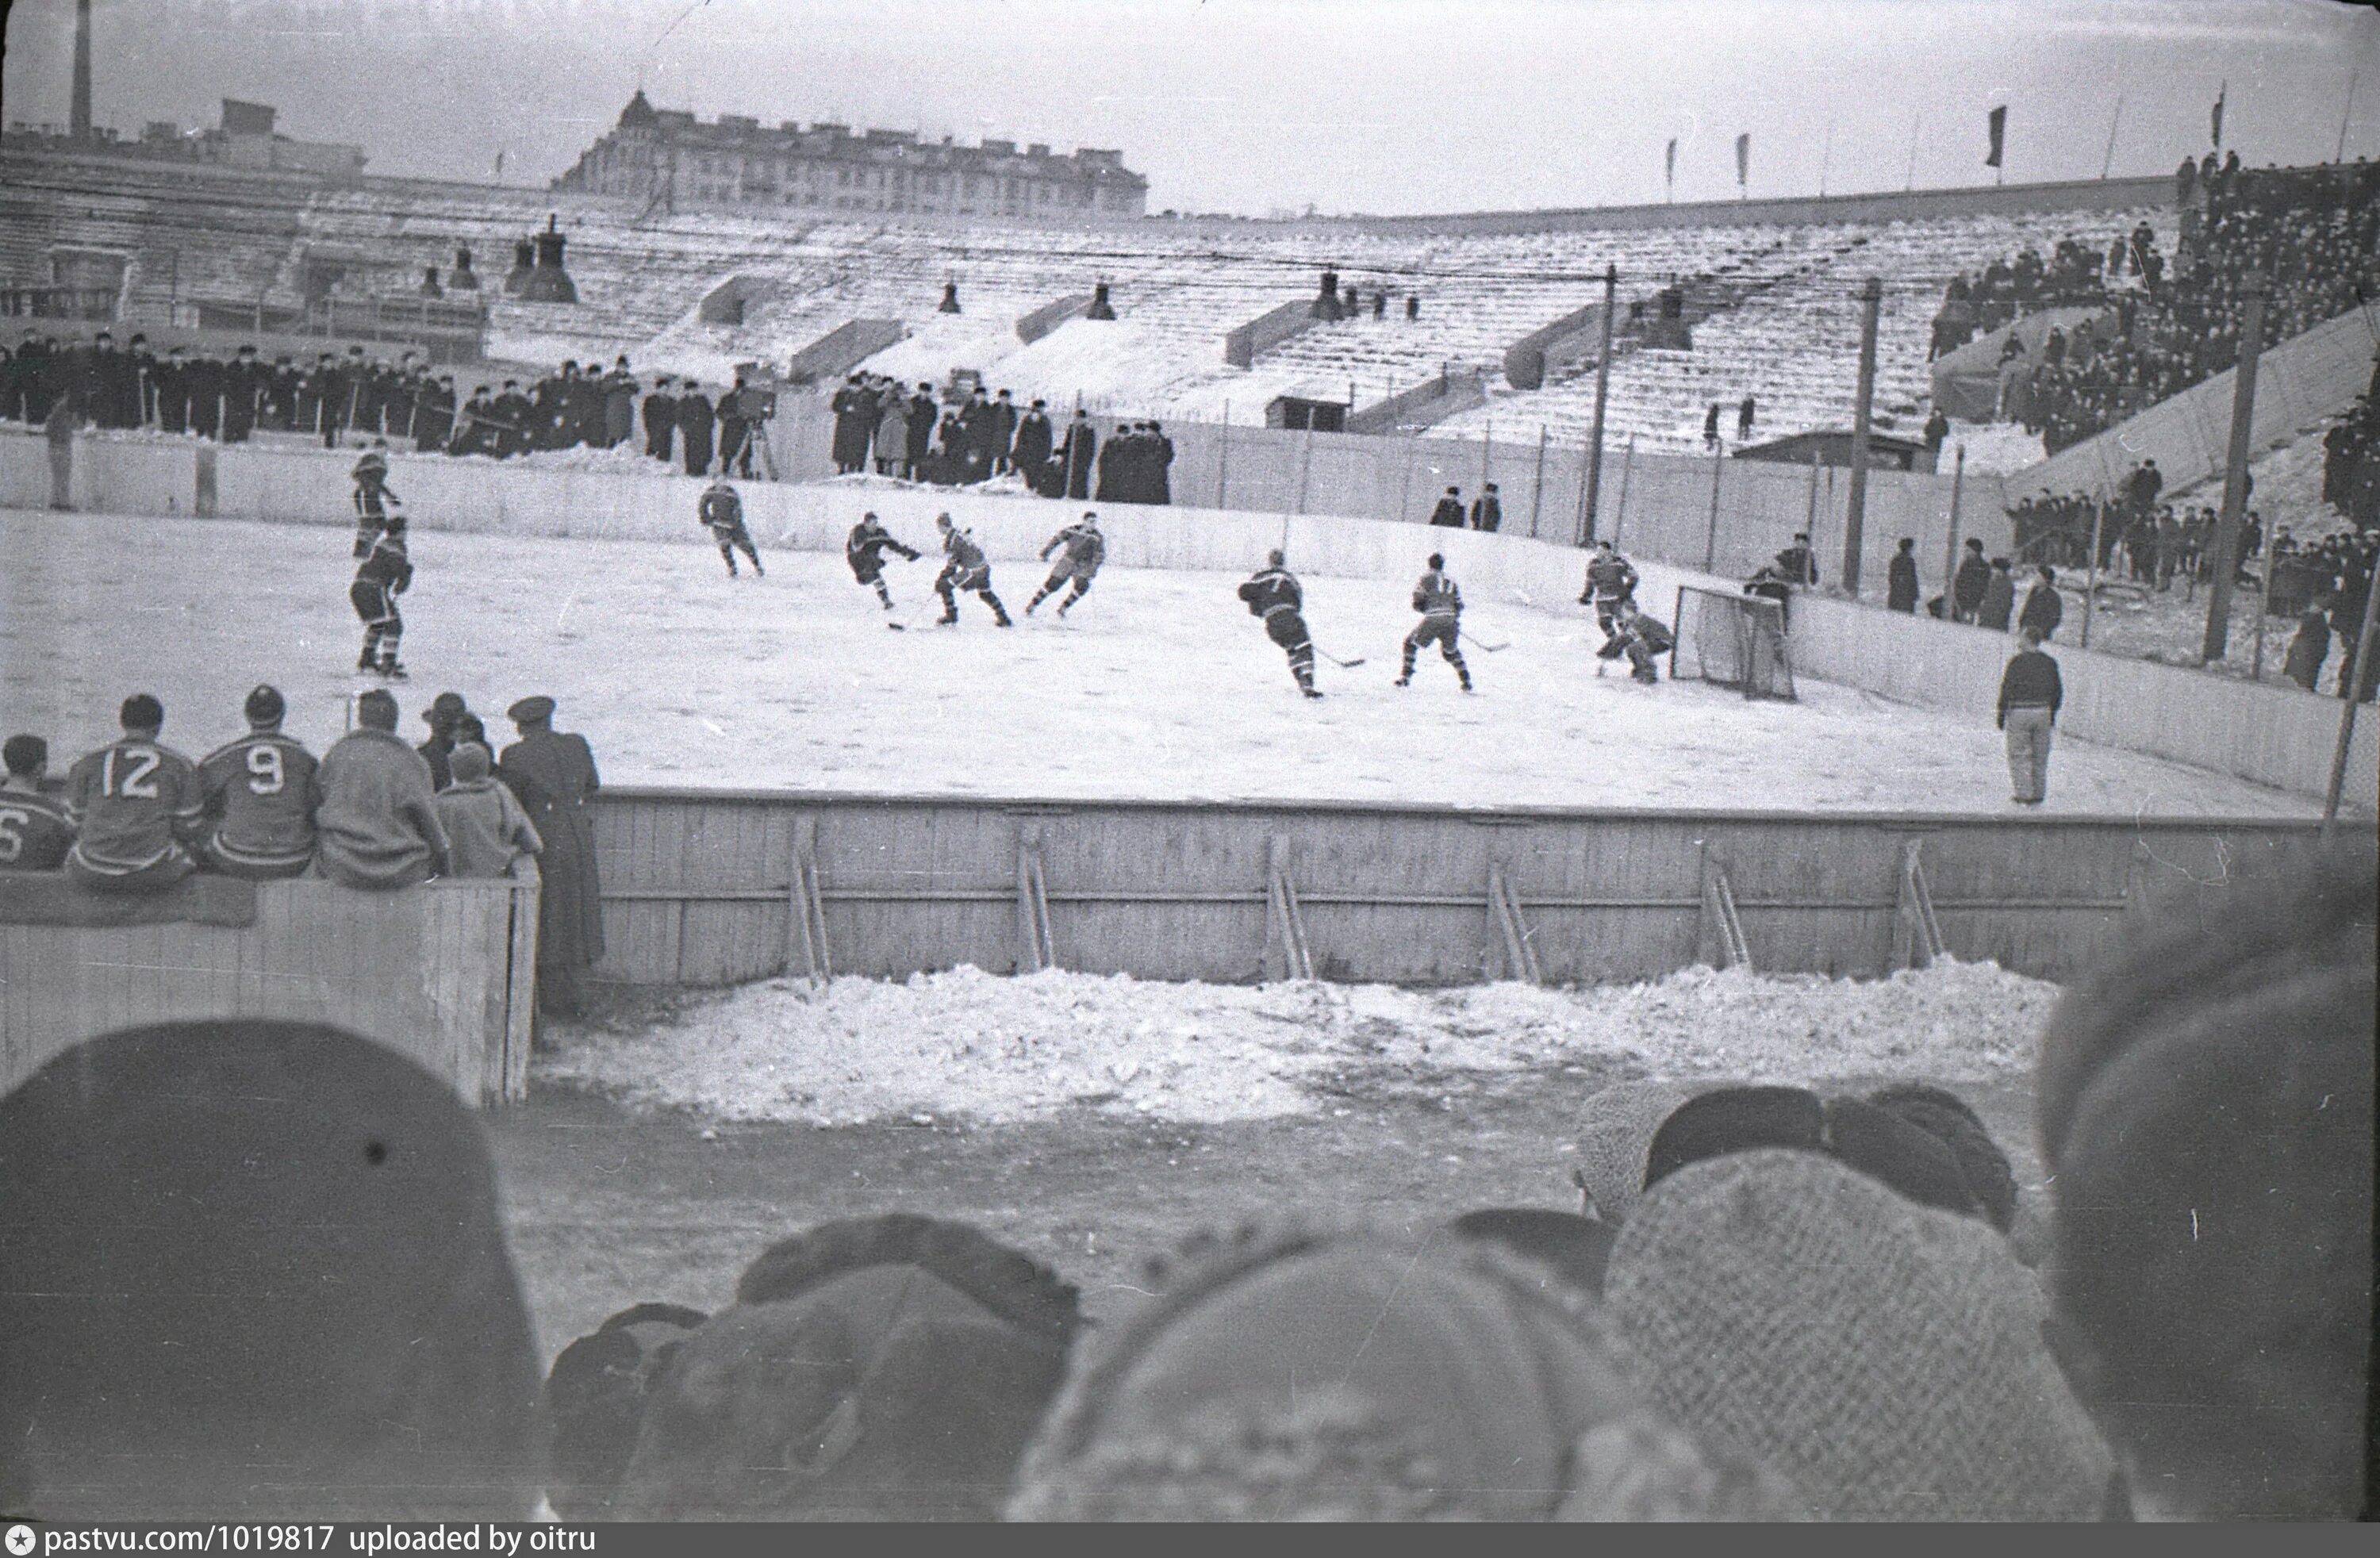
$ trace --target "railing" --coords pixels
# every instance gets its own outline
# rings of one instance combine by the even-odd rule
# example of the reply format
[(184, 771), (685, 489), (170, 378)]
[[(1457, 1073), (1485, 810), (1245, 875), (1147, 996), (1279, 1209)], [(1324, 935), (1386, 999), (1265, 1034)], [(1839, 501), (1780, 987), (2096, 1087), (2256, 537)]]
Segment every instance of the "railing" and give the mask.
[(0, 316), (106, 321), (115, 319), (120, 289), (110, 287), (39, 286), (0, 288)]

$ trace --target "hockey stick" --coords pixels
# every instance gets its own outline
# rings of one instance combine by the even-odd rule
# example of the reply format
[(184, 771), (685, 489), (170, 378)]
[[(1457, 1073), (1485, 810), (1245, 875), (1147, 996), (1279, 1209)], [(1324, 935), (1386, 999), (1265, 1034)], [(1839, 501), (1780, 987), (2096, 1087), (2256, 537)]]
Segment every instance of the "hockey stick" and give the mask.
[(1366, 662), (1365, 656), (1343, 660), (1320, 650), (1318, 646), (1313, 646), (1318, 655), (1324, 659), (1343, 669), (1352, 669), (1364, 665)]
[(1468, 639), (1472, 644), (1486, 652), (1500, 652), (1512, 646), (1510, 641), (1495, 643), (1473, 637)]

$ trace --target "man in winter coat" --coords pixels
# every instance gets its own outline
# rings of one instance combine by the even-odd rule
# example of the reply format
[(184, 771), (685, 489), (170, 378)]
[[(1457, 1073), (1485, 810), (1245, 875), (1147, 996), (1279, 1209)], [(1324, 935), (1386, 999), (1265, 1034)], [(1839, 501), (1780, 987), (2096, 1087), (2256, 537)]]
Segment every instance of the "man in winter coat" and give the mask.
[(926, 480), (932, 455), (933, 439), (941, 416), (930, 383), (921, 382), (905, 404), (905, 436), (903, 450), (904, 468), (899, 474), (913, 481)]
[(677, 402), (677, 424), (683, 438), (685, 472), (691, 477), (708, 474), (712, 461), (712, 446), (715, 420), (712, 405), (696, 382), (688, 380)]
[(2048, 642), (2062, 621), (2063, 605), (2052, 566), (2046, 564), (2037, 565), (2037, 577), (2029, 586), (2016, 617), (2020, 630), (2031, 629), (2041, 642)]
[(1966, 553), (1955, 573), (1952, 584), (1953, 620), (1969, 624), (1976, 623), (1993, 571), (1985, 554), (1981, 539), (1969, 538), (1966, 543)]
[(1888, 566), (1888, 609), (1914, 615), (1921, 590), (1913, 538), (1904, 537), (1900, 539), (1897, 552)]
[(1043, 401), (1037, 398), (1017, 423), (1011, 452), (1011, 466), (1038, 490), (1052, 450), (1054, 432)]
[(1071, 499), (1082, 500), (1089, 497), (1099, 439), (1084, 411), (1078, 408), (1067, 428), (1062, 454), (1066, 474), (1065, 494)]
[(1467, 521), (1464, 507), (1461, 499), (1459, 486), (1450, 486), (1435, 505), (1428, 522), (1432, 526), (1463, 529)]
[(1469, 525), (1472, 529), (1486, 532), (1495, 532), (1500, 529), (1501, 511), (1497, 484), (1491, 481), (1485, 484), (1483, 494), (1471, 505), (1469, 512)]
[(358, 726), (325, 751), (315, 773), (322, 798), (315, 815), (319, 874), (349, 886), (366, 889), (394, 889), (420, 883), (444, 872), (449, 845), (433, 804), (432, 780), (428, 763), (395, 734), (398, 710), (394, 695), (376, 688), (358, 699)]
[(2307, 691), (2315, 692), (2324, 663), (2329, 653), (2332, 633), (2325, 603), (2317, 601), (2309, 604), (2300, 616), (2297, 629), (2286, 651), (2283, 675)]
[(642, 408), (646, 435), (646, 455), (667, 465), (672, 459), (678, 423), (678, 402), (671, 387), (674, 382), (671, 376), (663, 375), (657, 378), (653, 390), (643, 398)]
[(1990, 571), (1977, 612), (1977, 623), (1987, 629), (2003, 633), (2008, 631), (2015, 603), (2014, 586), (2010, 559), (2002, 556), (1991, 559)]
[(507, 710), (522, 738), (503, 752), (497, 773), (519, 801), (543, 844), (538, 958), (538, 993), (540, 1008), (570, 1016), (580, 1007), (585, 974), (605, 953), (591, 804), (601, 784), (590, 749), (582, 735), (553, 732), (551, 723), (556, 706), (550, 697), (523, 698)]

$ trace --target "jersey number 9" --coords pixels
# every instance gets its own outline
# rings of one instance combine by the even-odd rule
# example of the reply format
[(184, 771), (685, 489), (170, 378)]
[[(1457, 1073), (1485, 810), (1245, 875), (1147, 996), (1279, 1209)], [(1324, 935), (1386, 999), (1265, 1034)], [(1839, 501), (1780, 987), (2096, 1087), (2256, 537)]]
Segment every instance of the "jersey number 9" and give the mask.
[(259, 745), (248, 749), (244, 764), (249, 774), (248, 785), (252, 794), (261, 796), (276, 795), (284, 789), (285, 781), (283, 756), (279, 749), (269, 745)]

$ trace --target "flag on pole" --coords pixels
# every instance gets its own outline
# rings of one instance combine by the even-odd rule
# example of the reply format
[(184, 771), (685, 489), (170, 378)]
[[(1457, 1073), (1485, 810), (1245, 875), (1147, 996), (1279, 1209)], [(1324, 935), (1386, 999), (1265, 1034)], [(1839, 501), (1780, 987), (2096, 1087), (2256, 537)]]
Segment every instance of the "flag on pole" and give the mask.
[(1984, 165), (1995, 168), (2002, 167), (2007, 108), (2003, 105), (1990, 109), (1987, 119), (1989, 146)]
[(1678, 141), (1675, 138), (1671, 138), (1667, 144), (1665, 162), (1665, 186), (1673, 187)]
[(2219, 85), (2217, 99), (2211, 111), (2211, 129), (2213, 147), (2219, 151), (2222, 145), (2222, 133), (2225, 102), (2228, 91), (2228, 79)]
[(1736, 137), (1735, 150), (1740, 189), (1748, 187), (1748, 166), (1750, 138), (1748, 131)]
[(501, 148), (496, 154), (494, 164), (494, 175), (500, 180), (502, 176), (504, 159), (504, 151)]

